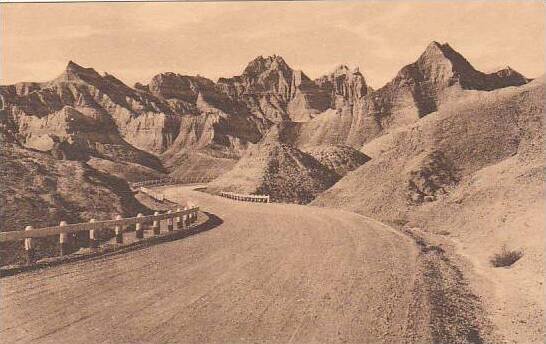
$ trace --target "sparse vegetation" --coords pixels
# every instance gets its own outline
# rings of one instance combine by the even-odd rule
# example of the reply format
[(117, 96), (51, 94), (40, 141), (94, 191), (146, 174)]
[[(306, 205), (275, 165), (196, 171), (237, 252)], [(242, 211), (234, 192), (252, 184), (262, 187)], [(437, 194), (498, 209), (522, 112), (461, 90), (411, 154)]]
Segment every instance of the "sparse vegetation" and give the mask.
[(521, 258), (522, 258), (524, 254), (522, 250), (512, 250), (508, 249), (504, 244), (500, 252), (495, 254), (490, 260), (491, 264), (495, 267), (507, 267), (512, 265)]
[(395, 219), (391, 222), (396, 226), (401, 227), (405, 226), (408, 222), (408, 220), (406, 219)]

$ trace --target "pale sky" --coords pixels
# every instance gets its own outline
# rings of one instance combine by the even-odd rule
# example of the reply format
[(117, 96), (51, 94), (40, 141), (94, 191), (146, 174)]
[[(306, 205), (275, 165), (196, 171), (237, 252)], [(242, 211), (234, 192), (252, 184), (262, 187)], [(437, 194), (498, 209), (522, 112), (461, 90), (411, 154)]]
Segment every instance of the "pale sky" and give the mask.
[(544, 72), (545, 30), (543, 1), (433, 2), (324, 2), (141, 3), (63, 4), (1, 4), (2, 34), (0, 84), (9, 84), (21, 81), (47, 81), (60, 74), (69, 60), (116, 76), (131, 86), (137, 81), (147, 83), (153, 75), (167, 71), (192, 75), (199, 74), (215, 80), (219, 77), (239, 75), (250, 60), (260, 55), (281, 54), (292, 68), (302, 70), (312, 78), (325, 74), (341, 63), (359, 67), (372, 87), (378, 88), (394, 77), (401, 67), (414, 61), (431, 41), (447, 42), (464, 56), (478, 69), (485, 71), (508, 65), (529, 77), (541, 76)]

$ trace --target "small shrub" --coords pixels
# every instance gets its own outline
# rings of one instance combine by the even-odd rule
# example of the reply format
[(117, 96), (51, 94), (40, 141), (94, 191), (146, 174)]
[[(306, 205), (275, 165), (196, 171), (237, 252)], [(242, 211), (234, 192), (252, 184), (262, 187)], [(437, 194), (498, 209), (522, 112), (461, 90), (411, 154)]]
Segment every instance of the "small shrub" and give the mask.
[(394, 225), (402, 227), (408, 223), (409, 221), (405, 219), (394, 219), (392, 222)]
[(512, 265), (521, 258), (523, 257), (523, 250), (510, 250), (504, 245), (501, 250), (501, 252), (494, 255), (490, 260), (491, 264), (495, 267), (507, 267)]

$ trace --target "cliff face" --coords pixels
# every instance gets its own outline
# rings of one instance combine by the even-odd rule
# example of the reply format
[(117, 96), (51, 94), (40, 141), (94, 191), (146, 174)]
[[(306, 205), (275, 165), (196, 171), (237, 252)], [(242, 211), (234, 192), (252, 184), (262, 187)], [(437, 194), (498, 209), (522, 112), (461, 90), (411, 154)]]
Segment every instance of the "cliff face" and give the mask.
[(272, 123), (278, 123), (285, 120), (300, 121), (309, 120), (314, 115), (323, 111), (330, 105), (328, 101), (328, 94), (324, 92), (302, 72), (291, 69), (281, 57), (276, 55), (267, 58), (259, 57), (249, 63), (242, 75), (231, 78), (221, 78), (218, 82), (219, 89), (233, 99), (238, 99), (248, 107), (249, 112)]
[(249, 142), (257, 142), (261, 137), (261, 133), (264, 129), (264, 122), (250, 114), (245, 106), (236, 99), (232, 99), (227, 95), (211, 80), (197, 76), (187, 76), (171, 73), (163, 73), (152, 78), (150, 84), (143, 87), (154, 95), (168, 102), (170, 106), (182, 114), (179, 119), (179, 129), (175, 139), (164, 152), (163, 156), (169, 158), (174, 152), (212, 148), (218, 150), (219, 154), (239, 155)]
[(91, 156), (109, 159), (136, 163), (160, 170), (162, 165), (153, 154), (162, 150), (174, 139), (179, 120), (166, 104), (150, 95), (133, 90), (111, 75), (106, 74), (102, 76), (92, 69), (81, 67), (70, 61), (62, 75), (49, 82), (30, 84), (26, 83), (0, 87), (3, 109), (1, 118), (4, 125), (10, 127), (16, 134), (17, 140), (24, 146), (42, 151), (48, 151), (58, 158), (85, 161)]
[(345, 65), (340, 65), (331, 73), (323, 76), (315, 80), (315, 83), (323, 90), (324, 90), (330, 94), (330, 104), (334, 107), (340, 107), (348, 103), (353, 103), (373, 91), (370, 87), (368, 87), (364, 78), (357, 67), (353, 71)]

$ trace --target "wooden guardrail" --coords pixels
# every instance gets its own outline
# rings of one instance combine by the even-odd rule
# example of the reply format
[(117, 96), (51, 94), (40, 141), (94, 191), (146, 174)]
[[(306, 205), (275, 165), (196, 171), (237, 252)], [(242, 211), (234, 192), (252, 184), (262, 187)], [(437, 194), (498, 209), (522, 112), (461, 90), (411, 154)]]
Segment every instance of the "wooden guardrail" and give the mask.
[(24, 230), (18, 231), (0, 232), (0, 242), (17, 241), (24, 240), (24, 246), (27, 256), (27, 264), (32, 264), (34, 261), (34, 247), (33, 238), (38, 238), (59, 235), (60, 255), (67, 255), (70, 236), (79, 232), (89, 232), (89, 246), (96, 249), (98, 246), (98, 236), (100, 231), (108, 229), (114, 229), (117, 244), (118, 243), (123, 243), (123, 231), (130, 225), (135, 225), (137, 239), (143, 239), (145, 226), (150, 225), (154, 235), (160, 235), (160, 220), (167, 220), (167, 225), (168, 231), (190, 227), (196, 220), (199, 207), (193, 207), (189, 208), (185, 207), (182, 211), (179, 207), (176, 211), (170, 210), (164, 213), (155, 212), (154, 215), (145, 216), (139, 213), (136, 217), (126, 218), (122, 218), (118, 215), (114, 220), (97, 221), (93, 218), (87, 223), (68, 224), (64, 221), (61, 221), (59, 226), (40, 228), (34, 228), (28, 225)]
[(235, 200), (251, 202), (271, 203), (270, 202), (270, 196), (268, 195), (247, 195), (239, 194), (228, 192), (220, 192), (220, 196)]
[(167, 177), (165, 178), (155, 179), (131, 183), (130, 185), (133, 189), (145, 186), (156, 186), (178, 184), (186, 184), (203, 183), (207, 183), (213, 180), (213, 177), (189, 177), (183, 178)]

